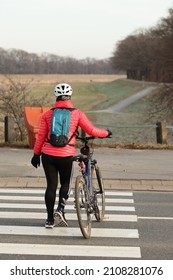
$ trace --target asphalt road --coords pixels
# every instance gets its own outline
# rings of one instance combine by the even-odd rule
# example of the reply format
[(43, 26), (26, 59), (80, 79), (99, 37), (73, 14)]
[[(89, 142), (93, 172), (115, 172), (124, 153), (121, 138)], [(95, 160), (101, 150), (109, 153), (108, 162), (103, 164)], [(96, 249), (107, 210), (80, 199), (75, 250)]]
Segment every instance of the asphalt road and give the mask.
[(134, 192), (134, 198), (136, 213), (138, 217), (138, 226), (140, 242), (141, 251), (142, 259), (151, 260), (157, 259), (158, 260), (173, 260), (173, 231), (172, 233), (173, 225), (173, 193), (165, 192), (142, 192)]
[[(98, 161), (104, 179), (141, 179), (164, 180), (173, 180), (173, 150), (137, 150), (102, 148), (95, 149), (94, 154)], [(15, 176), (24, 177), (36, 177), (40, 176), (44, 177), (44, 173), (42, 167), (36, 169), (31, 165), (30, 161), (33, 154), (32, 150), (26, 149), (0, 148), (0, 177), (11, 177)], [(75, 171), (78, 172), (78, 168), (75, 164)]]

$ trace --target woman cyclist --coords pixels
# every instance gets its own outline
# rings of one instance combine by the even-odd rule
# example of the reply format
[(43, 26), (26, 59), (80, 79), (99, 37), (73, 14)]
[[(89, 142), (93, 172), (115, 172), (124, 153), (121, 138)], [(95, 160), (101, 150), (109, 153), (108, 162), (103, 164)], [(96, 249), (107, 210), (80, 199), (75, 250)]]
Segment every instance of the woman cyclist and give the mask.
[[(75, 109), (71, 101), (72, 92), (72, 88), (69, 84), (61, 83), (62, 84), (57, 84), (54, 90), (54, 94), (56, 98), (56, 101), (53, 108), (67, 108), (71, 110), (70, 127), (68, 139), (72, 138), (69, 143), (64, 147), (56, 147), (50, 144), (50, 142), (46, 139), (50, 139), (50, 133), (51, 119), (53, 112), (52, 108), (42, 115), (38, 136), (35, 143), (34, 148), (34, 154), (31, 160), (32, 165), (36, 168), (40, 165), (40, 156), (41, 156), (43, 168), (44, 170), (47, 182), (47, 187), (45, 193), (45, 201), (47, 212), (47, 219), (45, 225), (46, 228), (52, 228), (56, 225), (64, 226), (68, 226), (67, 220), (65, 218), (64, 210), (69, 194), (70, 187), (72, 176), (72, 164), (73, 166), (72, 158), (76, 153), (75, 145), (76, 141), (76, 137), (75, 133), (79, 125), (83, 130), (89, 135), (101, 138), (110, 137), (108, 136), (112, 135), (111, 131), (98, 128), (93, 125), (82, 111)], [(60, 186), (59, 193), (59, 200), (57, 208), (54, 213), (54, 208), (56, 197), (56, 193), (58, 182), (58, 173), (59, 175)]]

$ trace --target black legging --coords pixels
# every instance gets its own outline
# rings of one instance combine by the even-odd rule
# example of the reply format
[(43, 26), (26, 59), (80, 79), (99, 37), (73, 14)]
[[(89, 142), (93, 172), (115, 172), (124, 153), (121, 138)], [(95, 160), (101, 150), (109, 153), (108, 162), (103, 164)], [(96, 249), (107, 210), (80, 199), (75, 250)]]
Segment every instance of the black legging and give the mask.
[(72, 175), (72, 157), (61, 157), (53, 156), (45, 154), (42, 154), (42, 162), (47, 182), (47, 188), (45, 194), (45, 202), (47, 210), (48, 217), (49, 221), (53, 219), (54, 208), (56, 196), (56, 192), (58, 183), (58, 172), (59, 174), (60, 180), (59, 199), (58, 208), (64, 209), (64, 202), (68, 199), (69, 193), (70, 184)]

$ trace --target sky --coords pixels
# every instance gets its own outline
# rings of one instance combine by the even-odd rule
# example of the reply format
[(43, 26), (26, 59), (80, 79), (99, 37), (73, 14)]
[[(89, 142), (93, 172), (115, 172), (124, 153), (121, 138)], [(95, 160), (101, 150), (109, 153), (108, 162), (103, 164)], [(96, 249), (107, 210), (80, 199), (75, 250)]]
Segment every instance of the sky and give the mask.
[(141, 28), (148, 29), (156, 25), (161, 18), (168, 16), (168, 9), (173, 7), (173, 0), (0, 0), (0, 47), (6, 49), (21, 49), (28, 52), (40, 54), (45, 52), (55, 54), (61, 56), (69, 56), (78, 59), (83, 59), (88, 57), (92, 58), (101, 59), (111, 57), (118, 41), (133, 33)]

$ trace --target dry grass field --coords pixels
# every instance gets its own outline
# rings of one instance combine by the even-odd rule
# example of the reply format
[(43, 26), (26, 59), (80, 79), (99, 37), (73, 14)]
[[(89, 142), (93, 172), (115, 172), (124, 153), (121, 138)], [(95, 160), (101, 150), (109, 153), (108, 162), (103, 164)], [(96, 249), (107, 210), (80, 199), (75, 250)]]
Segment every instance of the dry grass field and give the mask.
[[(88, 75), (76, 75), (66, 74), (68, 75), (60, 74), (55, 74), (47, 75), (39, 74), (31, 75), (28, 74), (24, 75), (6, 75), (10, 77), (15, 81), (20, 82), (24, 82), (32, 81), (33, 85), (48, 85), (55, 84), (63, 82), (72, 83), (77, 83), (102, 82), (108, 82), (127, 77), (124, 75), (92, 75), (94, 74)], [(4, 84), (5, 80), (6, 80), (5, 75), (0, 75), (0, 85)]]

